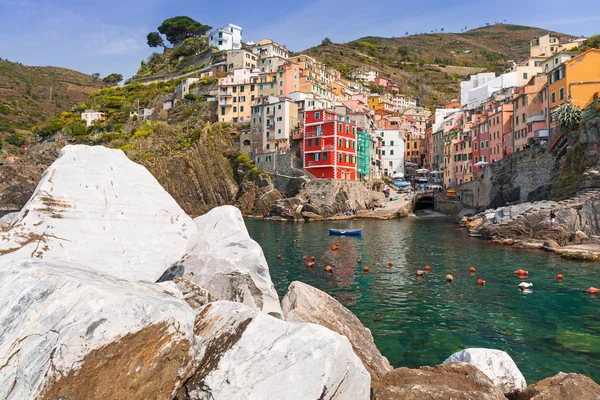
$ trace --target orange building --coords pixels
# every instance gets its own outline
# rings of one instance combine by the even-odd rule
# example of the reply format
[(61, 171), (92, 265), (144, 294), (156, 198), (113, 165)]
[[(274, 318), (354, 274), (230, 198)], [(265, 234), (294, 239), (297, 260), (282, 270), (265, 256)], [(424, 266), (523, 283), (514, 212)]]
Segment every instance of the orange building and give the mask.
[[(558, 66), (548, 73), (548, 79), (549, 109), (550, 115), (558, 107), (568, 102), (582, 109), (591, 104), (594, 99), (594, 95), (600, 92), (600, 49), (590, 49), (580, 54)], [(555, 125), (551, 118), (551, 128)]]

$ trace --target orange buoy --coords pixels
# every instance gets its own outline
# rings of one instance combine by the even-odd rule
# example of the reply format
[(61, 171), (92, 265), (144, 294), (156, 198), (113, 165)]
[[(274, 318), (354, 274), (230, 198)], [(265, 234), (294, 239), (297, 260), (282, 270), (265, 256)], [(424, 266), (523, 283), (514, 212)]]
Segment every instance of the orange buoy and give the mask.
[(265, 235), (265, 233), (262, 233), (262, 237), (266, 236)]
[(426, 267), (425, 265), (425, 270), (428, 271), (432, 270), (431, 269), (431, 268), (428, 264)]
[(528, 275), (528, 271), (522, 270), (524, 269), (520, 269), (516, 270), (513, 274), (520, 275)]
[(599, 293), (600, 291), (600, 289), (592, 287), (591, 287), (585, 291), (586, 293), (595, 294)]
[(485, 285), (486, 281), (485, 283), (485, 280), (481, 279), (478, 279), (477, 284), (480, 285)]
[(367, 266), (366, 265), (363, 269), (364, 272), (368, 272), (369, 271), (369, 267)]
[(336, 243), (335, 246), (339, 248), (340, 247), (339, 243)]
[(331, 249), (332, 251), (336, 251), (338, 249), (334, 246), (332, 246)]
[(520, 275), (519, 278), (522, 279), (526, 279), (529, 277), (526, 275)]
[(445, 279), (447, 280), (445, 281), (452, 282), (453, 280), (453, 276), (449, 274), (447, 275), (446, 275)]
[(333, 268), (330, 266), (326, 266), (325, 271), (328, 272), (332, 272)]
[(362, 263), (362, 259), (360, 257), (357, 261), (357, 263), (360, 263), (358, 264)]
[(476, 272), (475, 271), (475, 268), (473, 267), (471, 267), (469, 271), (472, 273)]
[(295, 244), (298, 242), (294, 239), (293, 242)]
[(277, 238), (277, 242), (280, 242), (280, 240), (281, 239)]
[(307, 261), (305, 260), (307, 260), (307, 256), (303, 256), (303, 260)]
[(556, 279), (561, 280), (563, 279), (563, 275), (562, 274), (558, 274), (556, 277)]
[(392, 267), (393, 266), (393, 262), (391, 260), (388, 264), (389, 267)]
[(314, 261), (315, 259), (314, 255), (313, 257), (312, 255), (310, 258), (311, 261)]
[(279, 253), (277, 256), (278, 259), (281, 259), (281, 255)]
[(421, 270), (417, 270), (416, 275), (419, 276), (423, 276), (424, 272)]
[(314, 263), (315, 262), (308, 262), (307, 266), (310, 268), (313, 267)]

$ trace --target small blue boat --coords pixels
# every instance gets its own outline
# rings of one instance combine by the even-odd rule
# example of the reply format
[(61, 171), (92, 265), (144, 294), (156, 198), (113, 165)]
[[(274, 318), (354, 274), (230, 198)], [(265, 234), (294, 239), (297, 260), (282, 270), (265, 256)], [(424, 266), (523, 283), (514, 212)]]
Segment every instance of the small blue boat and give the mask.
[(348, 230), (340, 229), (329, 229), (329, 234), (332, 235), (339, 235), (354, 236), (358, 236), (362, 235), (362, 229), (346, 229)]

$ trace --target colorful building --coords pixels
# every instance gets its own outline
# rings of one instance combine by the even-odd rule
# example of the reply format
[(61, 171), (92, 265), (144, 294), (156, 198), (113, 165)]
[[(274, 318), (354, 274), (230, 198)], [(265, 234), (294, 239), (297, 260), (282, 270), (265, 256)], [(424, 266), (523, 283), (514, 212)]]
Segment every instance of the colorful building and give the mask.
[(319, 178), (349, 180), (357, 180), (357, 172), (356, 145), (357, 139), (356, 124), (349, 117), (322, 108), (322, 110), (305, 111), (303, 124), (304, 128), (303, 143), (303, 166), (306, 171)]
[(369, 181), (370, 177), (370, 172), (371, 156), (370, 152), (371, 144), (371, 137), (367, 131), (363, 129), (359, 129), (357, 133), (357, 179), (364, 181)]
[(212, 31), (208, 34), (209, 40), (209, 45), (217, 48), (220, 50), (236, 50), (241, 49), (242, 41), (242, 28), (236, 25), (228, 24), (228, 25), (218, 28)]
[(290, 138), (294, 129), (298, 128), (298, 104), (286, 98), (270, 97), (258, 98), (256, 102), (252, 107), (251, 132), (257, 157), (258, 156), (275, 152), (288, 151), (290, 147)]
[(219, 79), (219, 88), (217, 97), (218, 111), (218, 119), (222, 122), (249, 122), (251, 115), (251, 108), (257, 96), (258, 84), (258, 74), (252, 72), (248, 69), (238, 69), (226, 77)]
[[(590, 49), (566, 61), (561, 65), (551, 70), (548, 75), (549, 112), (550, 116), (556, 108), (568, 102), (582, 109), (591, 104), (594, 100), (594, 96), (600, 92), (600, 49)], [(551, 120), (551, 128), (555, 125)]]
[(399, 174), (405, 175), (405, 135), (397, 129), (385, 130), (377, 130), (377, 136), (381, 138), (381, 149), (380, 153), (381, 157), (381, 167), (383, 175), (392, 177)]

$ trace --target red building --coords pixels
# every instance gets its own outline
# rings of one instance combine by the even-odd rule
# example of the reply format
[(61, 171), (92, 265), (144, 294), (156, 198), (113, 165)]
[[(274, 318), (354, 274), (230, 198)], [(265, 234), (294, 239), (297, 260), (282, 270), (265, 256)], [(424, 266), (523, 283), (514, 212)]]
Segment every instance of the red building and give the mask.
[(304, 169), (318, 178), (350, 180), (356, 180), (356, 123), (348, 117), (326, 110), (315, 110), (305, 112), (304, 116), (303, 161)]

